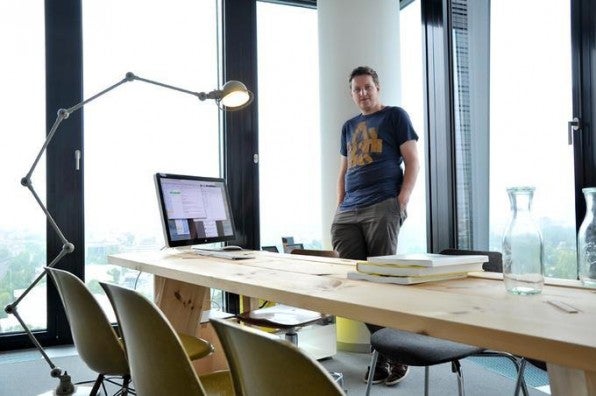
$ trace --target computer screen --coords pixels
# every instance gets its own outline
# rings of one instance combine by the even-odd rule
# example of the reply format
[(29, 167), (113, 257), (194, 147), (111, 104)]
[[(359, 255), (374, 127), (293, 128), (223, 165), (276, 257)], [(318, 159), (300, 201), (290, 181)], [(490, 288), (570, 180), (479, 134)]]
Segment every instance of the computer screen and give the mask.
[(156, 173), (155, 182), (160, 210), (165, 242), (168, 247), (174, 247), (208, 243), (229, 241), (235, 239), (235, 231), (225, 179), (196, 176)]

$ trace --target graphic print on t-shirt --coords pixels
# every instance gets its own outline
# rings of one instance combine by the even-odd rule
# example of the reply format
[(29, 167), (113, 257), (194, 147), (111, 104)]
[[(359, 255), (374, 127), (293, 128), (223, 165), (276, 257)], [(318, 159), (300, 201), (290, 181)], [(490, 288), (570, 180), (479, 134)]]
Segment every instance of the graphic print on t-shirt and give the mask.
[(366, 165), (374, 161), (373, 160), (372, 153), (381, 153), (383, 140), (378, 138), (378, 136), (376, 128), (367, 128), (366, 122), (362, 121), (357, 125), (350, 141), (347, 145), (348, 157), (348, 168)]

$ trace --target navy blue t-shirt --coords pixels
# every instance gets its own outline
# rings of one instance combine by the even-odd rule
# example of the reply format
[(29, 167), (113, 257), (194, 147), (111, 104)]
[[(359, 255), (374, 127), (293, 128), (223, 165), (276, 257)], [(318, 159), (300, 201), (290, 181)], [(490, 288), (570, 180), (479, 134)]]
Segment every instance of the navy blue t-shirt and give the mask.
[(392, 197), (397, 197), (403, 181), (403, 171), (401, 167), (403, 160), (399, 149), (400, 145), (410, 140), (419, 140), (417, 135), (406, 112), (400, 107), (386, 107), (375, 113), (368, 115), (359, 115), (345, 122), (342, 130), (340, 154), (347, 157), (347, 170), (345, 178), (345, 197), (339, 209), (343, 211), (369, 206)]

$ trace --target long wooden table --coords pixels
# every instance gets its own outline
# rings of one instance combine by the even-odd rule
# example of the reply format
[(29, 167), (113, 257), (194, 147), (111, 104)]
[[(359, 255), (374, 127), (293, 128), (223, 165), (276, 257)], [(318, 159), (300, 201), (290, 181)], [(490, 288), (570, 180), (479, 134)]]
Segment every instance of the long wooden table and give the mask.
[[(353, 319), (507, 352), (548, 362), (551, 391), (553, 395), (596, 395), (596, 290), (584, 289), (572, 281), (566, 286), (546, 285), (542, 294), (533, 296), (516, 296), (506, 293), (502, 280), (478, 274), (462, 279), (407, 286), (374, 283), (347, 279), (346, 274), (355, 268), (355, 262), (350, 260), (255, 252), (257, 258), (236, 261), (199, 256), (174, 250), (116, 254), (109, 257), (109, 263), (156, 275), (156, 290), (155, 300), (178, 331), (196, 334), (203, 302), (210, 288), (216, 288), (246, 296), (256, 297)], [(553, 305), (553, 301), (567, 303), (578, 309), (577, 313), (570, 313)]]

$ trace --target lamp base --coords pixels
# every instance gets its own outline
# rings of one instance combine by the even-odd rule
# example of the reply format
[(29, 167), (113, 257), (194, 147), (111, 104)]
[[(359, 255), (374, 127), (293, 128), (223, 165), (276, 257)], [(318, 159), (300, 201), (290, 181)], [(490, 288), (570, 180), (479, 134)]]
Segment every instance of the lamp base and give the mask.
[[(73, 393), (68, 394), (68, 396), (88, 396), (91, 394), (92, 388), (91, 386), (86, 386), (76, 385)], [(39, 396), (55, 396), (57, 395), (56, 390), (51, 390), (46, 392), (45, 392), (38, 395)], [(97, 395), (101, 395), (101, 391), (97, 393), (99, 394)]]

